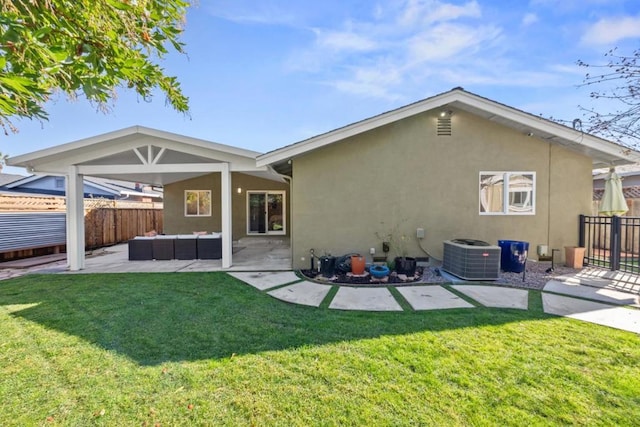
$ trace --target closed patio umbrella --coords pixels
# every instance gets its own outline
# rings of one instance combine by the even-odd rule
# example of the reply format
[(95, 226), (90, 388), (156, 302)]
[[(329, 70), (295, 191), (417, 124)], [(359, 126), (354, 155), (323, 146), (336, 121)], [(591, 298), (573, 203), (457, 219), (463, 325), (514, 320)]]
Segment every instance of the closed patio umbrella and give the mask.
[(611, 168), (605, 183), (604, 192), (599, 209), (599, 214), (606, 216), (622, 215), (628, 211), (628, 207), (623, 194), (621, 180), (616, 173), (614, 168)]

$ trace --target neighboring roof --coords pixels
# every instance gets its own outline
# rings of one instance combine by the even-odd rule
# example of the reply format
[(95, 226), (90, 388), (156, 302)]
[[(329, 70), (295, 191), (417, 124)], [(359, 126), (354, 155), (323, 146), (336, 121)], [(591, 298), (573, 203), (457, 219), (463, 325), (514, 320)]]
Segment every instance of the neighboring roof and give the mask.
[[(136, 188), (136, 183), (125, 181), (85, 176), (84, 179), (85, 184), (103, 191), (116, 197), (123, 196), (134, 196), (156, 198), (162, 199), (163, 195), (162, 191), (152, 189)], [(27, 177), (23, 177), (10, 183), (5, 186), (6, 189), (18, 189), (26, 184), (35, 182), (52, 177), (52, 175), (32, 175)], [(64, 194), (64, 191), (59, 192)]]
[(25, 177), (23, 175), (11, 174), (0, 173), (0, 187), (6, 186), (7, 185), (15, 181), (20, 180)]
[[(231, 171), (238, 171), (268, 179), (282, 181), (282, 177), (277, 174), (268, 166), (257, 167), (255, 161), (257, 152), (140, 126), (135, 126), (112, 132), (9, 158), (7, 164), (13, 166), (24, 167), (30, 172), (36, 172), (40, 174), (61, 175), (69, 174), (69, 165), (80, 166), (88, 171), (86, 175), (159, 185), (196, 177), (208, 173), (202, 165), (229, 163)], [(164, 172), (152, 172), (160, 169)], [(111, 167), (118, 164), (120, 168)]]
[(135, 196), (157, 198), (163, 198), (163, 190), (152, 187), (143, 186), (139, 189), (136, 185), (137, 183), (127, 181), (108, 179), (97, 177), (85, 177), (86, 181), (90, 182), (94, 185), (99, 187), (108, 189), (112, 191), (117, 192), (121, 195)]
[[(617, 167), (615, 168), (616, 174), (620, 177), (625, 177), (636, 176), (640, 175), (640, 164), (634, 164)], [(604, 168), (602, 169), (598, 169), (593, 171), (593, 180), (606, 179), (610, 173), (609, 168)]]
[[(623, 187), (623, 194), (625, 199), (640, 199), (640, 186), (634, 186), (630, 187)], [(604, 194), (604, 189), (593, 189), (593, 200), (597, 201), (601, 200)]]
[(570, 150), (583, 154), (593, 159), (594, 168), (640, 162), (640, 152), (624, 146), (517, 109), (477, 95), (460, 88), (455, 88), (449, 91), (405, 106), (272, 151), (257, 157), (257, 166), (271, 165), (275, 167), (284, 166), (290, 159), (339, 141), (424, 112), (436, 109), (456, 109), (465, 111), (514, 129), (522, 133), (537, 137), (551, 143), (563, 146)]

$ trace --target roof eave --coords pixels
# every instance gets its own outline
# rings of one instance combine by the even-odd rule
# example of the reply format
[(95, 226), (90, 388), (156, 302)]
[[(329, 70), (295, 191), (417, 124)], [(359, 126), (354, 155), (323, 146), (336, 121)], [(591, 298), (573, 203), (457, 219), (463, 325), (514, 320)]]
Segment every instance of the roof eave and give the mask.
[(599, 167), (640, 162), (640, 152), (552, 121), (482, 97), (458, 88), (447, 92), (346, 126), (270, 152), (257, 157), (256, 162), (258, 166), (273, 165), (278, 164), (305, 153), (344, 139), (426, 111), (451, 106), (473, 113), (483, 112), (488, 121), (499, 118), (525, 128), (534, 134), (538, 132), (546, 135), (544, 139), (551, 143), (562, 145), (575, 151), (580, 151), (593, 159), (594, 168)]

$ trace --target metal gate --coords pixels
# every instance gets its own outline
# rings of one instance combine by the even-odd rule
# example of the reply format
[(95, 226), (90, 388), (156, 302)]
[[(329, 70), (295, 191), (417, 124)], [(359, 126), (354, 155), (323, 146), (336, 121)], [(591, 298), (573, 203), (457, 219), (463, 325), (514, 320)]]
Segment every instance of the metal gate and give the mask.
[(585, 247), (585, 260), (588, 265), (604, 267), (614, 270), (632, 273), (640, 273), (640, 217), (612, 217), (580, 215), (579, 246)]

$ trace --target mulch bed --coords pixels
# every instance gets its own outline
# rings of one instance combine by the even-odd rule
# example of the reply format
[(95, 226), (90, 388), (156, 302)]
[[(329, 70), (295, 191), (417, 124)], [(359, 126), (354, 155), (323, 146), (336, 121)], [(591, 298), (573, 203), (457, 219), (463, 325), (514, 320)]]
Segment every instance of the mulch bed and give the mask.
[(398, 275), (394, 270), (387, 276), (381, 279), (376, 279), (366, 272), (362, 275), (354, 275), (350, 273), (337, 272), (333, 277), (325, 277), (316, 270), (301, 270), (300, 272), (305, 276), (315, 281), (330, 283), (336, 283), (348, 285), (378, 285), (399, 284), (422, 283), (437, 283), (445, 281), (435, 270), (418, 266), (416, 269), (416, 274), (412, 277), (408, 277), (404, 275)]

